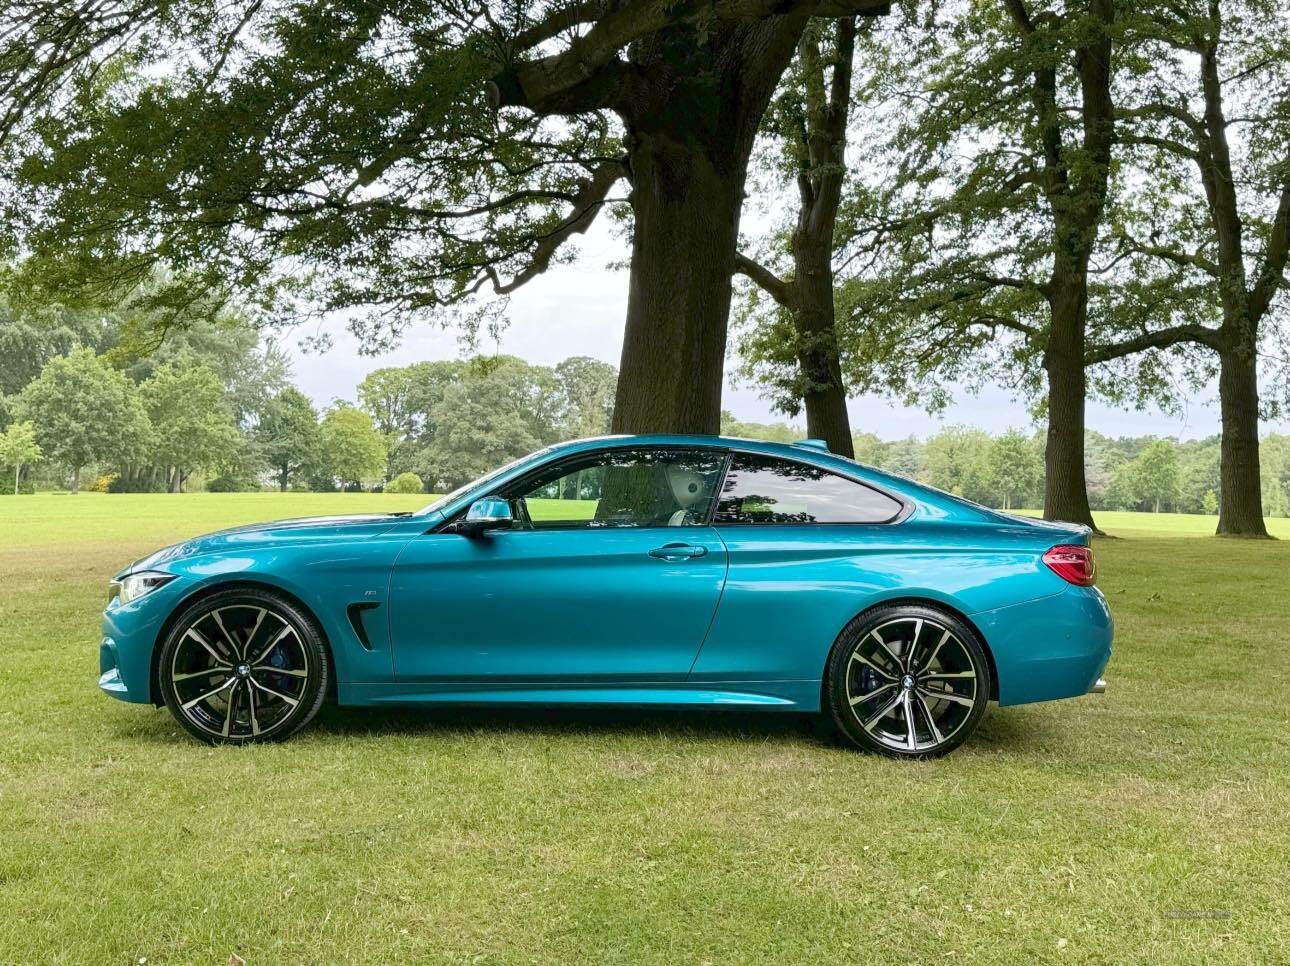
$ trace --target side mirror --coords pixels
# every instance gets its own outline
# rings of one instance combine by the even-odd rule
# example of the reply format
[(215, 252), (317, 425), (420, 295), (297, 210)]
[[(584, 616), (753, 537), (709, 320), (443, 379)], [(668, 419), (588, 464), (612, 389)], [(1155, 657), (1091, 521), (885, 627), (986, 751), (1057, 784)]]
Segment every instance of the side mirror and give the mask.
[(468, 536), (477, 536), (487, 531), (508, 528), (514, 523), (509, 501), (496, 497), (486, 497), (475, 501), (469, 508), (459, 531)]

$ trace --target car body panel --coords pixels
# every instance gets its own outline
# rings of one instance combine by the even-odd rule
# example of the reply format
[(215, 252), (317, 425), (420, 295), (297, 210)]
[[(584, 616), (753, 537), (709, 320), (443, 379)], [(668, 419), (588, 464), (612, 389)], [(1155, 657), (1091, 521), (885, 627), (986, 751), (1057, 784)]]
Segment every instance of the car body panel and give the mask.
[[(235, 528), (176, 544), (138, 561), (121, 573), (161, 569), (175, 579), (129, 604), (109, 602), (104, 618), (99, 682), (106, 693), (126, 701), (157, 702), (151, 664), (172, 616), (197, 595), (233, 585), (260, 585), (292, 596), (316, 617), (332, 650), (340, 703), (534, 702), (745, 705), (775, 709), (817, 711), (826, 658), (840, 630), (858, 614), (887, 601), (925, 601), (954, 610), (980, 631), (995, 666), (999, 703), (1011, 704), (1084, 694), (1104, 670), (1114, 627), (1100, 592), (1066, 583), (1039, 561), (1044, 550), (1058, 543), (1088, 544), (1086, 528), (1016, 518), (810, 447), (713, 437), (637, 436), (586, 440), (549, 447), (415, 514), (314, 518)], [(756, 453), (810, 463), (882, 489), (906, 508), (892, 524), (739, 525), (503, 531), (471, 537), (442, 531), (474, 502), (555, 461), (606, 448), (658, 446)], [(648, 554), (671, 541), (702, 546), (702, 557), (663, 561)]]
[[(856, 615), (884, 602), (915, 599), (943, 604), (965, 615), (1060, 593), (1069, 586), (1037, 559), (1052, 542), (993, 527), (953, 527), (912, 521), (894, 526), (726, 526), (717, 528), (729, 551), (729, 574), (718, 614), (694, 668), (694, 676), (705, 681), (737, 680), (742, 677), (795, 679), (819, 675), (839, 631)], [(784, 640), (784, 628), (792, 628), (790, 640)]]
[[(473, 539), (441, 532), (418, 536), (407, 544), (391, 572), (389, 617), (397, 682), (480, 680), (651, 681), (685, 680), (716, 612), (726, 574), (726, 552), (713, 527), (501, 531)], [(649, 555), (674, 543), (703, 549), (703, 556), (676, 561)]]

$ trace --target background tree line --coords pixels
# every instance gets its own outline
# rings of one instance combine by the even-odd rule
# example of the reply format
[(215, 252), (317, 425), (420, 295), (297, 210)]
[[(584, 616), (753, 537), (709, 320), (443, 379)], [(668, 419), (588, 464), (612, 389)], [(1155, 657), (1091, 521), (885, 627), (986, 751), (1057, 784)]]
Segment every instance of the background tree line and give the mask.
[[(923, 439), (884, 440), (871, 433), (856, 434), (851, 441), (856, 460), (925, 483), (988, 506), (1003, 509), (1040, 508), (1044, 492), (1044, 435), (1013, 429), (994, 436), (970, 426), (949, 426)], [(1092, 430), (1086, 432), (1085, 447), (1090, 504), (1096, 510), (1117, 510), (1217, 514), (1220, 479), (1220, 436), (1182, 442), (1153, 436), (1109, 437)], [(1263, 511), (1267, 516), (1290, 516), (1290, 435), (1270, 434), (1262, 441)], [(803, 438), (804, 432), (785, 423), (742, 422), (723, 412), (722, 431), (731, 435), (785, 442)]]
[(86, 480), (111, 491), (182, 491), (196, 472), (210, 490), (373, 488), (444, 491), (556, 440), (606, 433), (611, 419), (616, 373), (607, 363), (575, 356), (550, 369), (506, 355), (376, 369), (357, 387), (358, 405), (338, 400), (321, 411), (292, 384), (289, 362), (272, 344), (261, 345), (256, 330), (233, 318), (187, 325), (159, 345), (136, 343), (128, 319), (97, 313), (65, 311), (22, 319), (0, 311), (0, 464), (11, 472), (14, 488), (64, 484), (75, 490)]
[[(0, 465), (22, 489), (93, 482), (112, 491), (178, 491), (191, 486), (193, 475), (208, 490), (380, 488), (405, 492), (442, 492), (552, 442), (606, 433), (611, 425), (617, 372), (607, 363), (579, 356), (546, 368), (508, 355), (430, 362), (375, 369), (356, 386), (357, 404), (338, 401), (321, 411), (291, 383), (291, 369), (281, 352), (236, 318), (184, 327), (159, 346), (135, 344), (130, 320), (109, 314), (65, 311), (32, 318), (0, 317)], [(1002, 509), (1038, 507), (1044, 495), (1043, 435), (1014, 429), (995, 436), (967, 426), (949, 426), (924, 439), (885, 440), (870, 432), (853, 435), (850, 447), (860, 461)], [(1089, 431), (1084, 444), (1092, 508), (1216, 514), (1221, 483), (1221, 438), (1181, 442), (1153, 437), (1113, 438)], [(1272, 434), (1262, 442), (1262, 511), (1269, 516), (1290, 515), (1290, 437)], [(791, 443), (806, 432), (786, 423), (749, 423), (722, 413), (723, 433)]]
[[(805, 412), (808, 430), (844, 453), (853, 445), (845, 397), (873, 389), (937, 410), (964, 384), (1001, 382), (1044, 419), (1044, 515), (1093, 525), (1096, 481), (1087, 476), (1085, 401), (1094, 394), (1121, 405), (1172, 405), (1217, 378), (1221, 419), (1218, 532), (1265, 536), (1259, 421), (1283, 406), (1286, 266), (1290, 253), (1290, 13), (1276, 0), (907, 0), (763, 0), (665, 5), (646, 0), (239, 2), (131, 1), (82, 5), (14, 2), (0, 17), (0, 135), (11, 246), (19, 265), (14, 298), (128, 305), (173, 326), (197, 308), (235, 306), (264, 326), (324, 310), (346, 310), (367, 346), (384, 347), (422, 318), (479, 326), (500, 319), (508, 293), (573, 253), (568, 244), (608, 211), (631, 237), (626, 321), (612, 423), (618, 432), (717, 430), (734, 276), (744, 276), (735, 348), (785, 413)], [(749, 181), (768, 216), (740, 235)]]

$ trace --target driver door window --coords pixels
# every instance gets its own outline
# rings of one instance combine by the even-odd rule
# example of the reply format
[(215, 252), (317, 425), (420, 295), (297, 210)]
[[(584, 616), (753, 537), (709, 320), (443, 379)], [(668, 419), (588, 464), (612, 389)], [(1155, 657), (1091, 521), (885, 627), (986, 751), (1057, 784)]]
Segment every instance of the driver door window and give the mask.
[(543, 478), (525, 483), (520, 492), (504, 494), (511, 500), (521, 529), (582, 529), (602, 527), (678, 527), (706, 523), (724, 462), (724, 453), (698, 450), (620, 450), (597, 454), (588, 460), (564, 464)]

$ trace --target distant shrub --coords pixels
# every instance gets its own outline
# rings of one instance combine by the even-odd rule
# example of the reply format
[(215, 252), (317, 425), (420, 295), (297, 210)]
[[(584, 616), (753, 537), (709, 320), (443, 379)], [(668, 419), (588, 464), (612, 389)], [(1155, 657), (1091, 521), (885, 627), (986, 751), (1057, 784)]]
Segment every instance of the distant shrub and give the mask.
[(255, 491), (259, 489), (258, 483), (254, 478), (235, 474), (223, 474), (206, 481), (206, 492), (244, 492)]
[(422, 480), (415, 474), (411, 472), (404, 472), (396, 477), (384, 487), (384, 492), (400, 494), (418, 494), (424, 492)]
[(107, 493), (112, 491), (114, 485), (120, 477), (120, 474), (113, 472), (100, 475), (89, 488), (90, 492), (103, 493)]

